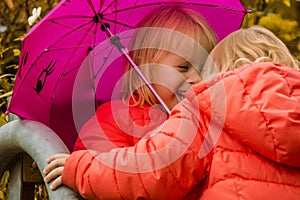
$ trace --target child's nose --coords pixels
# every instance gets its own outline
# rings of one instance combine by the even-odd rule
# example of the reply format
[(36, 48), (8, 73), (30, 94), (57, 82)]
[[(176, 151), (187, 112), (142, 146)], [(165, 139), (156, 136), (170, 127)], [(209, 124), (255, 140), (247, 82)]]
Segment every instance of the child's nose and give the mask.
[(200, 75), (197, 73), (193, 73), (187, 80), (188, 83), (192, 85), (197, 83), (201, 81), (202, 80)]

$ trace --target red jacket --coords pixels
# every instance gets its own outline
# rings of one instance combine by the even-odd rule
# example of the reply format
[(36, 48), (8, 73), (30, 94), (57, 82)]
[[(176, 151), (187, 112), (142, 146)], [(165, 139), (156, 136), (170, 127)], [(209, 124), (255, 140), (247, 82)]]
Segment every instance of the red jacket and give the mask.
[[(145, 104), (144, 107), (126, 105), (122, 100), (115, 100), (103, 104), (98, 108), (95, 115), (84, 125), (79, 134), (79, 136), (74, 146), (74, 151), (87, 149), (91, 150), (92, 149), (102, 152), (106, 152), (117, 147), (125, 147), (132, 146), (140, 139), (163, 123), (167, 119), (167, 114), (160, 110)], [(132, 105), (133, 101), (128, 102)]]
[(62, 183), (79, 192), (86, 199), (182, 199), (192, 188), (198, 188), (200, 195), (199, 199), (231, 199), (295, 200), (300, 198), (300, 72), (290, 68), (270, 63), (259, 63), (245, 66), (234, 71), (222, 74), (206, 83), (197, 84), (193, 89), (187, 93), (186, 98), (173, 109), (169, 118), (158, 134), (140, 140), (135, 146), (115, 149), (107, 153), (100, 153), (93, 151), (79, 151), (72, 153), (67, 160), (62, 176)]

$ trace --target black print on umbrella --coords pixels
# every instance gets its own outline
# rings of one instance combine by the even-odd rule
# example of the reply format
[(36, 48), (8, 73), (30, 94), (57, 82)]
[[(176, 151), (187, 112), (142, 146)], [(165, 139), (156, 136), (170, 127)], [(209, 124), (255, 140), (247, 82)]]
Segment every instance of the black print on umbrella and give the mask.
[(39, 95), (42, 90), (43, 89), (47, 79), (53, 72), (55, 69), (54, 67), (56, 63), (56, 60), (53, 64), (53, 59), (52, 59), (48, 66), (41, 72), (36, 83), (36, 88), (32, 88), (36, 91), (36, 93)]
[(21, 75), (22, 69), (22, 67), (25, 66), (25, 65), (27, 61), (28, 55), (28, 51), (26, 51), (21, 58), (21, 59), (18, 72), (18, 75), (21, 79), (22, 77), (22, 73)]

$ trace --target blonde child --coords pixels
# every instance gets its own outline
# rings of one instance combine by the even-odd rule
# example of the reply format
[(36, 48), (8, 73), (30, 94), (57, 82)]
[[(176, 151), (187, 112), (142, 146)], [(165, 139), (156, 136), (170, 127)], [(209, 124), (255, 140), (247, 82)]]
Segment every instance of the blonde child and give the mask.
[[(282, 42), (269, 31), (259, 26), (235, 32), (219, 43), (212, 52), (211, 57), (204, 69), (204, 73), (213, 66), (211, 61), (215, 61), (219, 70), (234, 66), (234, 70), (217, 75), (213, 78), (194, 85), (192, 90), (188, 91), (184, 100), (174, 107), (168, 120), (158, 134), (142, 139), (132, 147), (119, 148), (107, 153), (90, 152), (86, 150), (74, 152), (70, 155), (64, 154), (55, 155), (48, 160), (49, 164), (44, 171), (47, 175), (44, 181), (49, 182), (54, 179), (52, 186), (53, 190), (63, 183), (78, 192), (86, 199), (183, 199), (192, 188), (198, 189), (199, 195), (198, 199), (259, 199), (282, 200), (297, 199), (300, 195), (300, 162), (299, 158), (300, 150), (300, 119), (300, 73), (298, 65)], [(237, 64), (244, 61), (251, 62), (243, 66)]]
[[(170, 110), (177, 104), (191, 85), (199, 82), (201, 79), (199, 72), (201, 66), (202, 67), (208, 55), (217, 42), (215, 34), (205, 19), (196, 12), (189, 9), (176, 6), (162, 6), (148, 14), (137, 26), (129, 48), (131, 56), (136, 65), (140, 67), (141, 71)], [(156, 97), (149, 89), (144, 82), (132, 68), (129, 63), (127, 67), (127, 72), (123, 82), (123, 101), (119, 100), (108, 102), (100, 106), (97, 110), (96, 115), (89, 120), (80, 131), (79, 136), (74, 146), (74, 150), (87, 149), (91, 149), (99, 151), (108, 151), (113, 148), (120, 147), (132, 146), (142, 137), (147, 133), (156, 128), (166, 120), (167, 115), (164, 109), (158, 106), (159, 102)]]
[(254, 26), (248, 29), (242, 29), (227, 36), (226, 40), (225, 40), (218, 44), (218, 48), (215, 48), (210, 54), (210, 59), (208, 59), (204, 69), (202, 69), (202, 77), (206, 78), (221, 72), (226, 72), (240, 67), (246, 64), (253, 62), (269, 62), (280, 63), (293, 68), (299, 69), (299, 62), (293, 57), (284, 43), (269, 30), (260, 26)]

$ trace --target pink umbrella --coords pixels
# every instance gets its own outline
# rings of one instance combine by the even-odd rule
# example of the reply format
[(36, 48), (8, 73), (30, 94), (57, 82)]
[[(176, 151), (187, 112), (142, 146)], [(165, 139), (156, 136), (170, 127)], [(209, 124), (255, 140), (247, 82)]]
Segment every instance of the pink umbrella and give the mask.
[[(72, 0), (63, 0), (36, 25), (32, 28), (23, 41), (20, 62), (13, 94), (8, 111), (13, 113), (23, 118), (39, 121), (50, 127), (60, 136), (67, 146), (71, 149), (77, 136), (78, 131), (82, 124), (75, 124), (72, 106), (72, 99), (74, 83), (79, 69), (87, 55), (100, 43), (110, 38), (110, 42), (117, 40), (118, 50), (131, 62), (130, 58), (126, 53), (126, 48), (121, 48), (125, 41), (118, 42), (118, 34), (131, 29), (147, 14), (152, 10), (166, 4), (176, 4), (191, 8), (199, 12), (205, 17), (217, 34), (220, 39), (239, 28), (247, 12), (239, 0), (188, 0), (184, 2), (173, 0), (84, 0), (77, 1)], [(119, 68), (121, 59), (117, 59), (105, 73), (110, 75), (103, 76), (98, 84), (106, 83), (100, 87), (96, 86), (91, 86), (89, 80), (80, 80), (81, 84), (89, 86), (82, 86), (80, 97), (75, 104), (80, 104), (81, 101), (88, 101), (95, 100), (101, 102), (110, 100), (116, 83), (123, 74), (123, 70)], [(107, 56), (112, 54), (113, 50), (108, 50)], [(86, 115), (83, 121), (91, 116)], [(145, 79), (146, 84), (151, 88)]]

